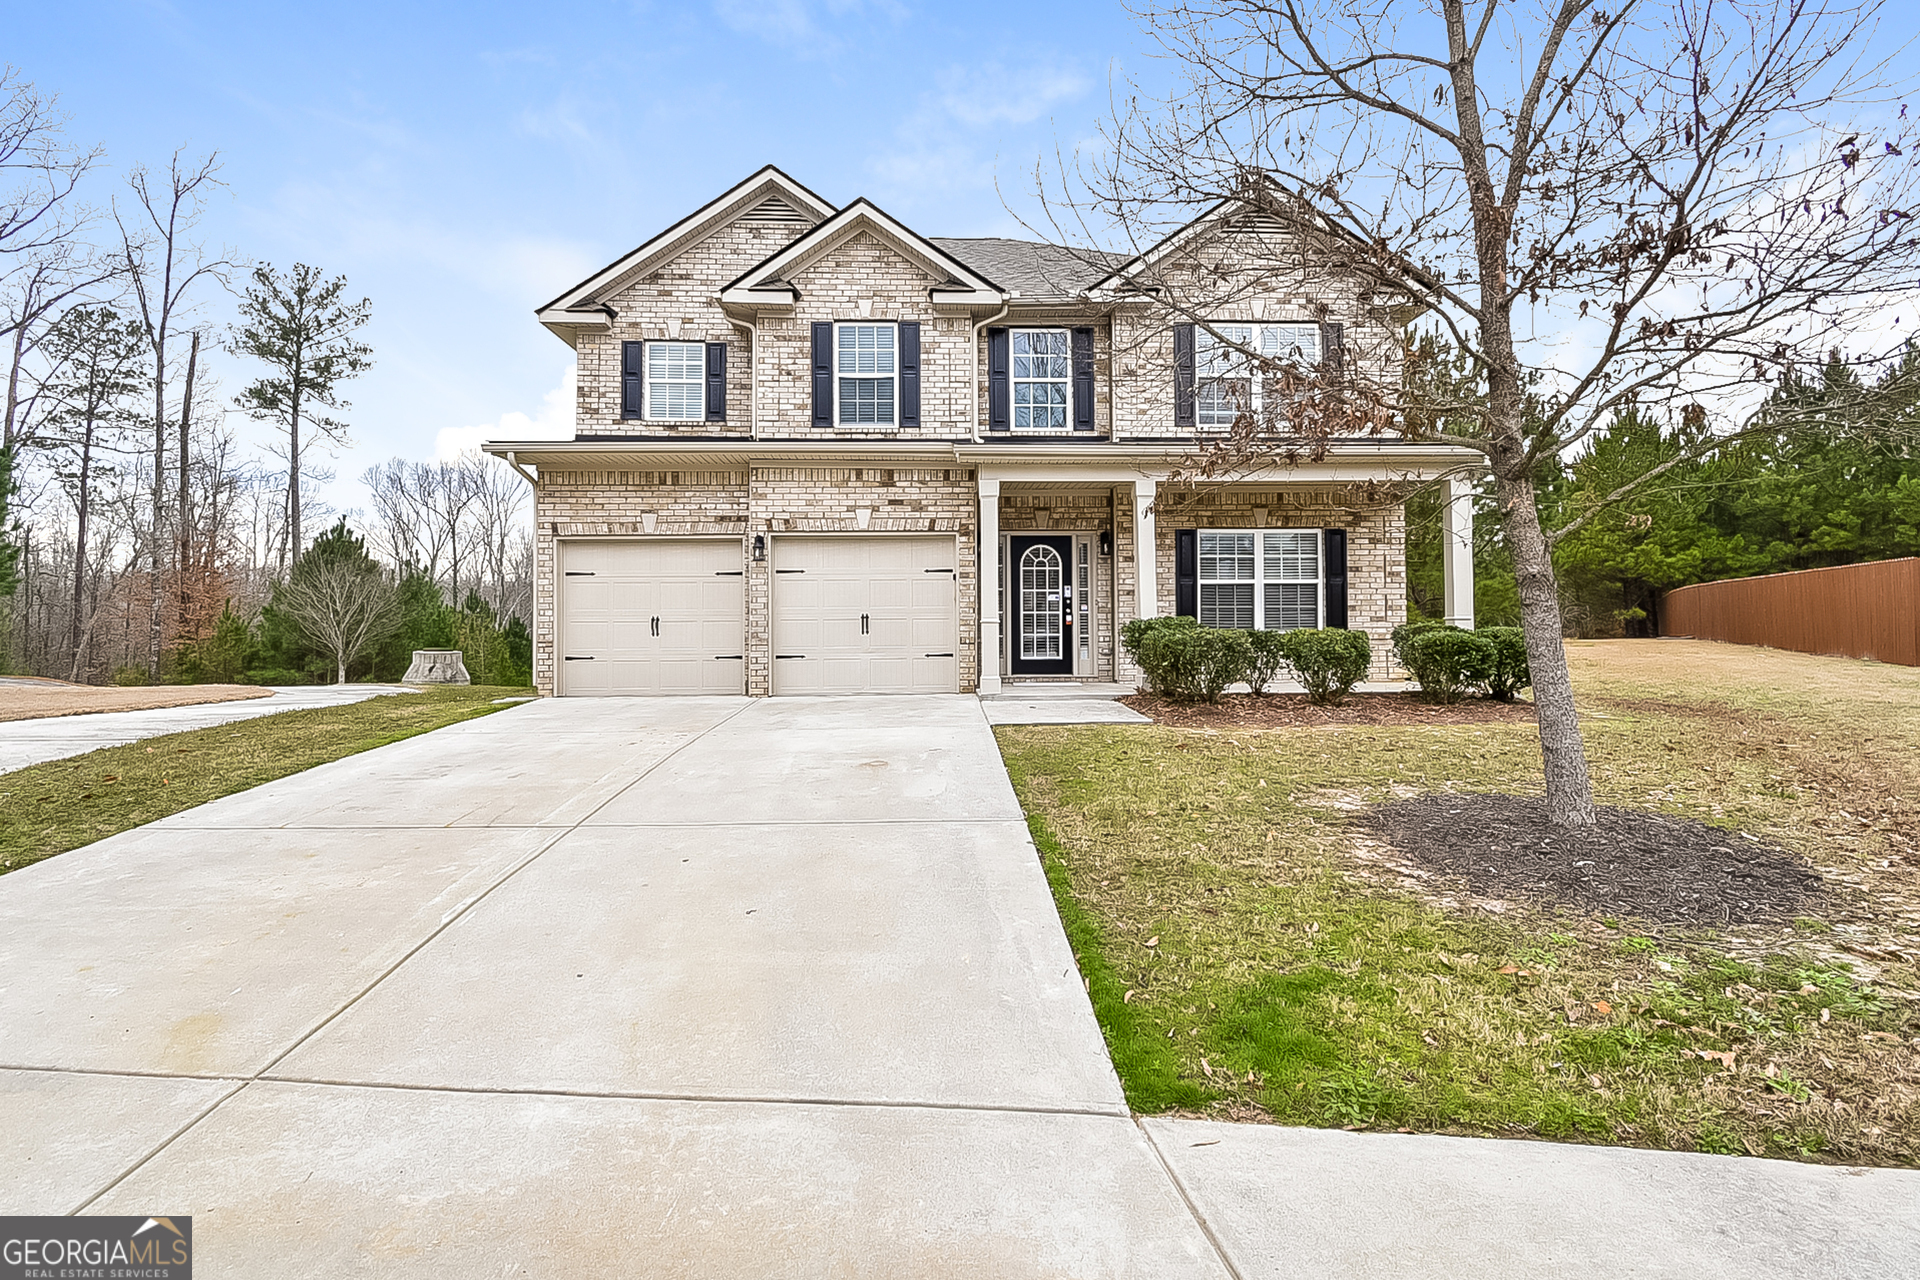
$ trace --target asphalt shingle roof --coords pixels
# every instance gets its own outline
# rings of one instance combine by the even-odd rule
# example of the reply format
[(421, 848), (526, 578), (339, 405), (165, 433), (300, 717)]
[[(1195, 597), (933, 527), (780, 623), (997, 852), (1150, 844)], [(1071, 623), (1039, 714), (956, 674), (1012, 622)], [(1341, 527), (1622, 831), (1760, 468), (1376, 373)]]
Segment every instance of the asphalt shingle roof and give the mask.
[(1125, 260), (1124, 256), (1089, 250), (1072, 250), (1053, 245), (1002, 238), (933, 238), (932, 243), (1005, 289), (1017, 291), (1023, 301), (1039, 298), (1074, 298)]

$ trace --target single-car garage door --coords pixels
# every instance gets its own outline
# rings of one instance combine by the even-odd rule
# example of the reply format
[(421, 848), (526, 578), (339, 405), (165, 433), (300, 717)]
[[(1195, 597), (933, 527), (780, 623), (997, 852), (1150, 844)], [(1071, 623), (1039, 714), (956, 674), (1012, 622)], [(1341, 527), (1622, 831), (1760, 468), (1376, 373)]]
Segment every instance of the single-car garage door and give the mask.
[(958, 691), (956, 541), (950, 536), (877, 535), (834, 537), (776, 537), (773, 541), (772, 627), (774, 694), (877, 693), (949, 693)]
[(741, 694), (744, 690), (744, 582), (742, 545), (736, 540), (658, 539), (641, 541), (565, 541), (560, 546), (560, 694), (578, 696), (694, 694)]

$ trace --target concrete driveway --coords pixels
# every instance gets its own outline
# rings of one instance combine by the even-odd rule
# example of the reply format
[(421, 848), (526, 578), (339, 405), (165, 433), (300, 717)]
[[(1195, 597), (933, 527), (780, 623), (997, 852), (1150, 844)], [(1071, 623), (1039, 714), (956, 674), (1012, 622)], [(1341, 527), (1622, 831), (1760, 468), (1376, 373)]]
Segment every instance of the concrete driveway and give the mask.
[(192, 1213), (202, 1275), (1223, 1276), (1229, 1273), (1124, 1104), (979, 703), (950, 699), (542, 701), (315, 769), (0, 878), (0, 1198), (9, 1213)]

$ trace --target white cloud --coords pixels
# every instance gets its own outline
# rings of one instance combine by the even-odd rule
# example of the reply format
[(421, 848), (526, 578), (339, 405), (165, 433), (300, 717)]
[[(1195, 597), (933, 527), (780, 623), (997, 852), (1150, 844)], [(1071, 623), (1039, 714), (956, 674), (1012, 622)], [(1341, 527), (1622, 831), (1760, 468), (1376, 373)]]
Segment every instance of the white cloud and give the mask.
[(517, 411), (508, 411), (493, 423), (444, 428), (437, 433), (435, 444), (435, 460), (449, 461), (489, 440), (527, 440), (570, 439), (574, 436), (577, 377), (577, 366), (569, 364), (565, 369), (559, 384), (543, 396), (541, 406), (533, 416)]
[(829, 55), (845, 45), (834, 29), (846, 19), (859, 19), (863, 25), (873, 16), (883, 16), (896, 20), (905, 15), (902, 5), (885, 0), (714, 0), (714, 13), (733, 30), (784, 46), (802, 57)]
[[(995, 63), (948, 68), (934, 77), (934, 87), (923, 93), (895, 130), (895, 144), (876, 155), (869, 167), (886, 189), (915, 197), (930, 191), (988, 190), (994, 186), (998, 152), (1009, 133), (1043, 119), (1055, 108), (1085, 95), (1094, 81), (1067, 58), (1049, 58), (1018, 65)], [(1016, 174), (1025, 173), (1025, 158), (1015, 166)]]

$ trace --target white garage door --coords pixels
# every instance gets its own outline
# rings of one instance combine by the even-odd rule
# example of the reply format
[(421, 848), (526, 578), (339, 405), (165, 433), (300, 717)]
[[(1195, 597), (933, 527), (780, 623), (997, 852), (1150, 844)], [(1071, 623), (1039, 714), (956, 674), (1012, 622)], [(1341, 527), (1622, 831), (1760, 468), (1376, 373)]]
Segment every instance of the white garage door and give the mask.
[(739, 694), (744, 692), (744, 583), (742, 546), (737, 540), (664, 539), (643, 541), (570, 541), (560, 544), (560, 694), (578, 696), (690, 694)]
[(956, 545), (954, 537), (865, 536), (857, 537), (776, 537), (773, 541), (772, 628), (774, 694), (867, 693), (949, 693), (958, 691)]

